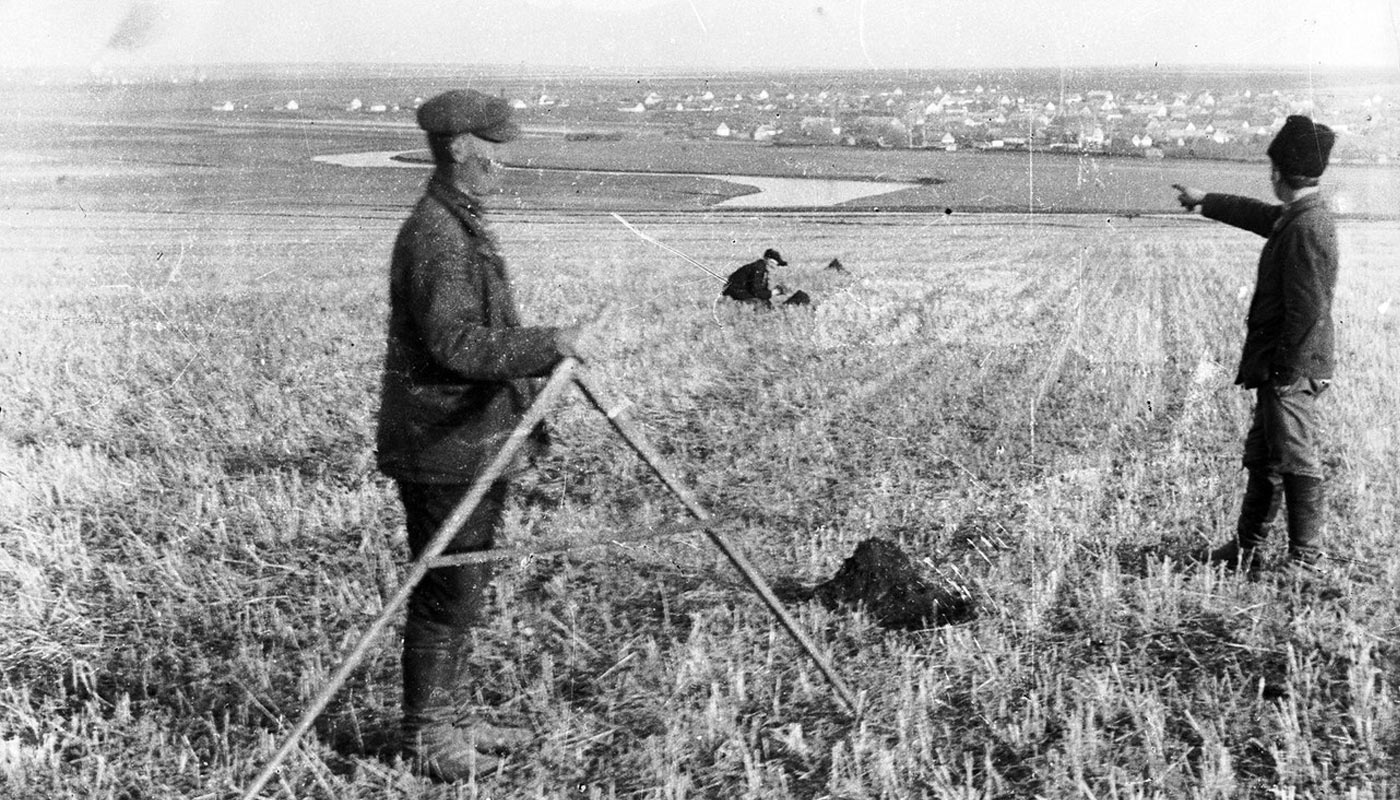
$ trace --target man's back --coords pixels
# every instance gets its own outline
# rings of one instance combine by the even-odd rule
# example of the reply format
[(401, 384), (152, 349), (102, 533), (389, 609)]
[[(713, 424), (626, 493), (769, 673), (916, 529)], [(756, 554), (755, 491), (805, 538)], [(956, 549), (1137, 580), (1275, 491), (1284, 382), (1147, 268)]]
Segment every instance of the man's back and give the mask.
[(760, 301), (767, 303), (771, 301), (772, 293), (768, 283), (768, 271), (766, 259), (760, 259), (744, 265), (733, 272), (729, 277), (723, 290), (722, 295), (738, 301)]
[(1313, 193), (1285, 205), (1270, 204), (1249, 198), (1217, 194), (1208, 195), (1202, 206), (1202, 215), (1268, 237), (1259, 257), (1255, 291), (1247, 317), (1247, 336), (1236, 381), (1250, 388), (1279, 377), (1287, 382), (1300, 378), (1331, 379), (1334, 367), (1334, 334), (1331, 310), (1338, 272), (1338, 253), (1335, 221), (1321, 194)]

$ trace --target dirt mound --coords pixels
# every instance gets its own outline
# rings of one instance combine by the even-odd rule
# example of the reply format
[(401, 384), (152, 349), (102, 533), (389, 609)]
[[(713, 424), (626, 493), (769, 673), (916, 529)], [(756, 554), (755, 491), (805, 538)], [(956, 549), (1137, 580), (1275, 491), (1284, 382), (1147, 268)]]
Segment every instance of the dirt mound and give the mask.
[(812, 597), (828, 608), (859, 608), (872, 615), (881, 626), (902, 629), (918, 629), (959, 622), (974, 616), (974, 605), (966, 595), (932, 585), (923, 578), (910, 558), (894, 543), (884, 539), (872, 538), (862, 541), (833, 577), (812, 589)]

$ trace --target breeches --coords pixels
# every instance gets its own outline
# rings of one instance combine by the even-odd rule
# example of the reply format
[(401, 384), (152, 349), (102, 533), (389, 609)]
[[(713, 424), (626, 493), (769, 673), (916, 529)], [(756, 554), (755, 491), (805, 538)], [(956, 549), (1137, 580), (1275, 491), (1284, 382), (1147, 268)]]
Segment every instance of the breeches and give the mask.
[(1320, 450), (1321, 421), (1316, 402), (1329, 383), (1304, 378), (1297, 385), (1298, 389), (1281, 397), (1271, 385), (1259, 386), (1250, 429), (1246, 437), (1242, 462), (1247, 469), (1264, 471), (1273, 474), (1292, 474), (1323, 478)]
[[(430, 570), (409, 596), (408, 616), (462, 630), (481, 624), (484, 617), (487, 588), (494, 574), (492, 564), (485, 563), (442, 567)], [(405, 510), (408, 541), (412, 558), (417, 559), (470, 488), (467, 484), (425, 484), (400, 481), (397, 486)], [(501, 521), (508, 485), (507, 480), (498, 480), (488, 490), (444, 552), (450, 554), (487, 550), (491, 548)]]

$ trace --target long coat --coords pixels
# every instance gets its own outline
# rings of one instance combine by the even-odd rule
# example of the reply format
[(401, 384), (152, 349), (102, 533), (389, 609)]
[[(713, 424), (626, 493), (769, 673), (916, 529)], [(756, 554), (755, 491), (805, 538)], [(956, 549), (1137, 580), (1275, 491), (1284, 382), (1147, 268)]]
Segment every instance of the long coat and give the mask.
[(555, 327), (521, 327), (506, 267), (483, 220), (479, 203), (435, 175), (425, 194), (401, 228), (395, 244), (390, 269), (388, 339), (378, 423), (377, 454), (379, 469), (397, 480), (424, 483), (467, 483), (494, 457), (534, 397), (534, 382), (525, 379), (545, 375), (562, 357), (555, 344)]
[(1207, 194), (1202, 204), (1202, 214), (1267, 238), (1259, 259), (1255, 289), (1247, 320), (1247, 333), (1235, 382), (1250, 389), (1270, 382), (1289, 384), (1301, 378), (1331, 379), (1334, 369), (1334, 327), (1331, 313), (1338, 269), (1338, 252), (1335, 222), (1321, 195), (1315, 192), (1286, 205), (1269, 204), (1252, 198), (1221, 194)]

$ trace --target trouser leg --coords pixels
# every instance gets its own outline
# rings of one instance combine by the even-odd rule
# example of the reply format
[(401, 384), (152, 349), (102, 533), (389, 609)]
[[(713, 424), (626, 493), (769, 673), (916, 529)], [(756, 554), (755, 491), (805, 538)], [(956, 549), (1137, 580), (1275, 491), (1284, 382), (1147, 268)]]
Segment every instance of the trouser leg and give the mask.
[(1236, 526), (1236, 535), (1232, 540), (1210, 552), (1209, 559), (1212, 563), (1225, 564), (1229, 569), (1244, 571), (1252, 575), (1260, 569), (1260, 550), (1267, 537), (1269, 527), (1277, 516), (1284, 493), (1280, 477), (1265, 470), (1251, 469), (1249, 473), (1245, 492)]
[[(436, 568), (429, 571), (413, 590), (408, 603), (408, 617), (422, 619), (460, 631), (466, 631), (484, 622), (487, 589), (493, 576), (491, 563)], [(469, 489), (467, 485), (444, 485), (400, 483), (400, 495), (404, 503), (410, 555), (416, 560)], [(487, 550), (492, 547), (500, 524), (507, 487), (506, 481), (497, 481), (486, 493), (444, 552), (448, 554)]]
[(1268, 416), (1262, 397), (1253, 410), (1250, 428), (1245, 440), (1243, 461), (1248, 477), (1237, 520), (1234, 538), (1211, 551), (1208, 557), (1210, 562), (1223, 564), (1232, 569), (1245, 571), (1252, 574), (1258, 571), (1261, 562), (1259, 552), (1267, 537), (1269, 527), (1277, 517), (1283, 494), (1281, 478), (1273, 469), (1270, 457)]
[(1273, 387), (1261, 387), (1259, 405), (1263, 410), (1269, 463), (1282, 477), (1287, 516), (1289, 540), (1288, 554), (1290, 561), (1310, 563), (1317, 559), (1325, 520), (1324, 485), (1319, 443), (1321, 425), (1317, 400), (1327, 387), (1328, 383), (1304, 379), (1281, 392)]
[(1306, 475), (1291, 475), (1284, 475), (1289, 537), (1288, 560), (1298, 563), (1311, 564), (1321, 555), (1320, 544), (1325, 525), (1325, 499), (1323, 481), (1319, 478)]
[[(458, 715), (472, 628), (484, 622), (487, 588), (493, 573), (489, 564), (446, 567), (430, 570), (410, 595), (402, 659), (403, 679), (402, 747), (422, 771), (439, 780), (456, 781), (476, 772), (493, 769), (497, 760), (476, 750), (473, 741), (453, 724)], [(470, 487), (401, 483), (399, 488), (405, 509), (411, 555), (418, 558)], [(492, 486), (445, 552), (451, 553), (490, 549), (500, 520), (507, 484), (500, 482)]]
[[(1318, 443), (1321, 424), (1317, 408), (1318, 397), (1327, 387), (1327, 383), (1305, 379), (1281, 392), (1269, 384), (1259, 388), (1250, 428), (1244, 447), (1243, 462), (1250, 476), (1238, 524), (1234, 552), (1230, 554), (1239, 562), (1241, 553), (1256, 552), (1266, 538), (1268, 527), (1277, 515), (1281, 498), (1287, 506), (1290, 560), (1315, 560), (1324, 517), (1321, 461)], [(1212, 553), (1212, 559), (1226, 547)]]
[(1283, 482), (1280, 476), (1266, 470), (1249, 470), (1246, 488), (1236, 528), (1236, 539), (1241, 549), (1253, 550), (1261, 546), (1266, 540), (1269, 527), (1276, 519), (1284, 496)]

